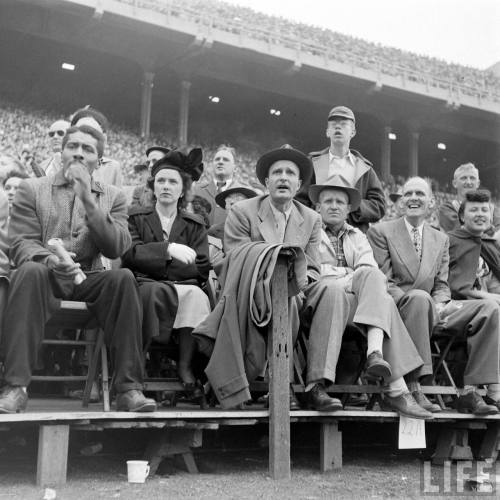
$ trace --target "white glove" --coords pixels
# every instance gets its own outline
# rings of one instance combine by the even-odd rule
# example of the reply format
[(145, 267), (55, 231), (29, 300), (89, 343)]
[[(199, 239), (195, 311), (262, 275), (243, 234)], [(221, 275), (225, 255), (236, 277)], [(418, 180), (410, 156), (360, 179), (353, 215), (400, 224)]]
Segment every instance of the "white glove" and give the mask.
[(196, 257), (196, 253), (193, 249), (188, 246), (182, 244), (174, 243), (170, 243), (168, 247), (168, 252), (171, 257), (185, 264), (194, 264)]

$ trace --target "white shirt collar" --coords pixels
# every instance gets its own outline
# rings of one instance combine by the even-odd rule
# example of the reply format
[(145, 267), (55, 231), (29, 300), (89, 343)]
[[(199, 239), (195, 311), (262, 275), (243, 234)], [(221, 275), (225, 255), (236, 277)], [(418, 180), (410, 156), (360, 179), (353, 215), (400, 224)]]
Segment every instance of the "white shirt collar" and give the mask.
[[(222, 187), (221, 191), (225, 191), (225, 190), (229, 189), (233, 181), (233, 179), (231, 178), (229, 179), (224, 180), (226, 181), (221, 181), (227, 183)], [(217, 180), (214, 176), (213, 181), (215, 186), (217, 189), (217, 182), (222, 182)]]
[[(407, 221), (406, 217), (404, 217), (404, 221), (409, 234), (412, 239), (413, 239), (413, 229), (415, 226), (413, 226)], [(419, 237), (422, 238), (424, 222), (423, 222), (418, 226), (416, 226), (417, 228), (419, 233)]]
[(355, 164), (355, 160), (350, 150), (341, 158), (336, 156), (332, 154), (331, 150), (330, 149), (328, 150), (329, 154), (329, 161), (330, 163), (335, 160), (340, 161), (344, 160), (345, 161), (349, 161), (353, 167)]
[(271, 209), (275, 218), (276, 219), (284, 214), (287, 223), (293, 208), (294, 206), (292, 201), (292, 203), (289, 209), (288, 209), (284, 212), (279, 211), (273, 204), (270, 200), (270, 203)]

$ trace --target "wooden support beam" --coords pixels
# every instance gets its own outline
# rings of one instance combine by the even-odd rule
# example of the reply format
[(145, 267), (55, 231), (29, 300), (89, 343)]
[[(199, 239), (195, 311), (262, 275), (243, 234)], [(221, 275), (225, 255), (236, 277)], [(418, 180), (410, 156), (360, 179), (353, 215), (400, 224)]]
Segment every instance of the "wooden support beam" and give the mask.
[(290, 356), (292, 356), (291, 335), (288, 324), (287, 256), (279, 255), (271, 282), (272, 298), (272, 326), (269, 330), (268, 347), (269, 371), (270, 375), (269, 390), (269, 473), (273, 479), (283, 479), (291, 477), (290, 466), (290, 417), (289, 413), (290, 367)]
[(478, 457), (479, 460), (491, 459), (496, 462), (499, 453), (500, 443), (500, 424), (497, 422), (492, 422), (487, 426), (487, 430), (483, 437)]
[(342, 434), (338, 429), (338, 422), (334, 422), (330, 423), (320, 423), (320, 468), (321, 472), (326, 472), (328, 471), (342, 468)]
[(39, 430), (39, 437), (37, 467), (37, 485), (42, 487), (49, 486), (55, 486), (65, 484), (66, 480), (69, 438), (69, 425), (40, 425)]

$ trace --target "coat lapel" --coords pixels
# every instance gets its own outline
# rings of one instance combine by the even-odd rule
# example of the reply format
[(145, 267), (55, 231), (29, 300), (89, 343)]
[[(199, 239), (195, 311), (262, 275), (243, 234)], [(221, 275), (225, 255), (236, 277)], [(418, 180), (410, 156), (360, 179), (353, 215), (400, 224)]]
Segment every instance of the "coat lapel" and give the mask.
[(159, 242), (164, 241), (163, 231), (159, 217), (155, 210), (153, 210), (145, 216), (146, 223), (150, 228), (155, 239), (155, 241)]
[(284, 243), (302, 247), (304, 238), (302, 225), (304, 221), (303, 217), (297, 209), (294, 204), (287, 223), (284, 238)]
[(178, 240), (180, 235), (186, 226), (186, 223), (183, 217), (178, 213), (174, 220), (173, 224), (172, 225), (169, 237), (169, 240), (176, 241)]
[(313, 163), (315, 176), (316, 180), (316, 184), (323, 184), (327, 182), (329, 171), (329, 156), (327, 150), (326, 154), (323, 154), (317, 157), (313, 158)]
[(259, 230), (264, 240), (269, 243), (281, 243), (281, 241), (278, 241), (278, 236), (276, 231), (275, 224), (274, 216), (271, 209), (270, 204), (269, 197), (266, 197), (262, 202), (261, 206), (258, 213), (259, 223)]
[(405, 265), (412, 279), (416, 279), (420, 267), (420, 263), (414, 246), (411, 240), (403, 218), (401, 217), (394, 226), (394, 231), (392, 237), (392, 241), (395, 249), (399, 256), (400, 261)]
[(436, 259), (436, 249), (439, 248), (439, 243), (437, 240), (437, 233), (430, 228), (426, 223), (424, 223), (422, 235), (422, 257), (419, 270), (415, 282), (415, 288), (419, 288), (419, 284), (424, 281), (434, 268), (434, 266)]

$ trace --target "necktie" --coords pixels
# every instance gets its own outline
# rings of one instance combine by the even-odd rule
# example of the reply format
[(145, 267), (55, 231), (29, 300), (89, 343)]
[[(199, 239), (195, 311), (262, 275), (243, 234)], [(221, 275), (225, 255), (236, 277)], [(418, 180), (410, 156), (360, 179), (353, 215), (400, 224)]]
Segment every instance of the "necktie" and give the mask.
[(226, 185), (226, 181), (217, 181), (217, 193), (220, 193)]
[(286, 216), (284, 213), (280, 212), (277, 214), (277, 219), (276, 221), (278, 236), (280, 242), (284, 242), (284, 238), (286, 229), (287, 219), (286, 221)]
[(413, 243), (419, 260), (421, 260), (422, 250), (420, 235), (418, 228), (414, 227), (412, 228), (413, 238)]

